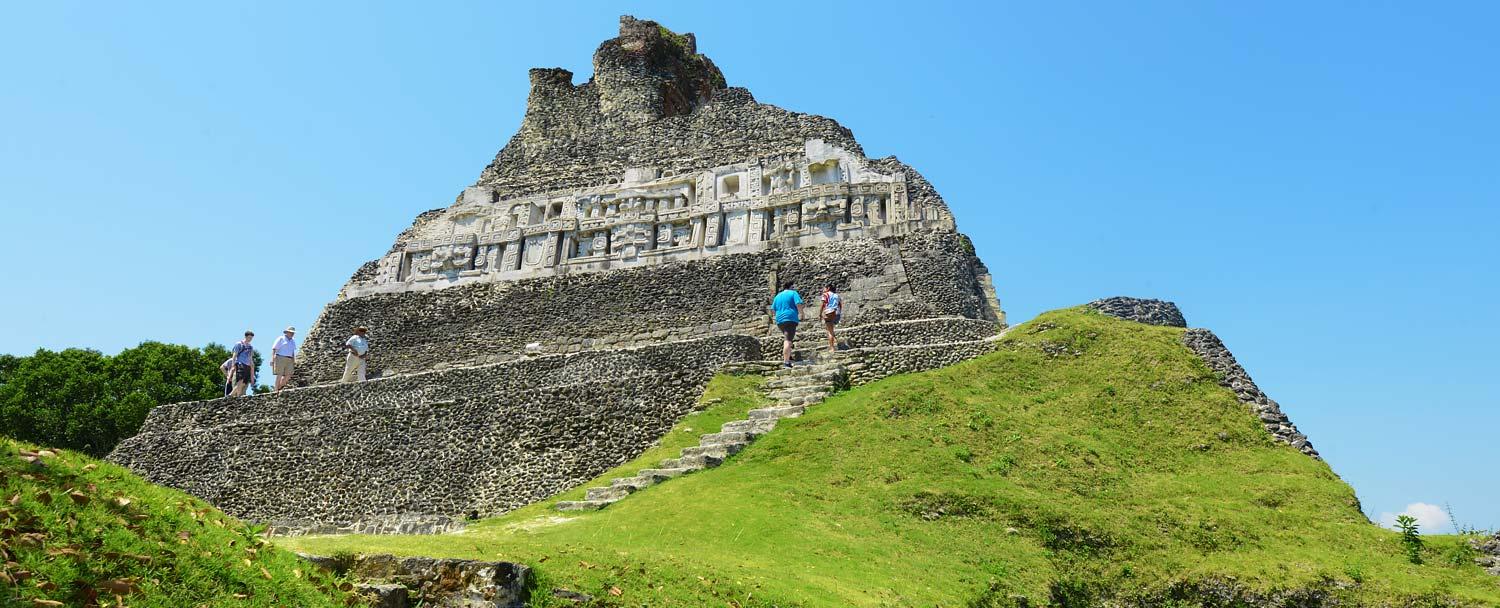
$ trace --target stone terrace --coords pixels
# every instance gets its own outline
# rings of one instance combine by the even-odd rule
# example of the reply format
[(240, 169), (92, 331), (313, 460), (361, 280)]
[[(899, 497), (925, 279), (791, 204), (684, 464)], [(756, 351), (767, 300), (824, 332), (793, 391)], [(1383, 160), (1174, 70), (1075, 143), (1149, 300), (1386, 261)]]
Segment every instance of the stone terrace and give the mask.
[(365, 383), (319, 386), (251, 397), (171, 405), (154, 409), (139, 435), (121, 444), (110, 457), (158, 483), (188, 491), (241, 518), (271, 523), (283, 531), (365, 532), (436, 531), (469, 513), (497, 514), (565, 490), (631, 458), (653, 443), (694, 405), (708, 379), (721, 364), (759, 358), (758, 342), (744, 336), (723, 336), (640, 348), (542, 357), (515, 362), (400, 376)]

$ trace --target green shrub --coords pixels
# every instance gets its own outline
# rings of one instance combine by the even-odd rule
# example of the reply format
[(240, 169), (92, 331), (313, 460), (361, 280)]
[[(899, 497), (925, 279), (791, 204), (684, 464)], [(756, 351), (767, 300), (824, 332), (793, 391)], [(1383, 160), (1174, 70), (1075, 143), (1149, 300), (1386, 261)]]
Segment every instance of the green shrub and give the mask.
[(218, 366), (230, 355), (224, 347), (214, 344), (198, 348), (149, 341), (111, 356), (92, 350), (75, 348), (56, 351), (40, 349), (30, 356), (0, 358), (0, 427), (7, 436), (43, 445), (76, 450), (97, 457), (105, 455), (121, 441), (137, 433), (150, 409), (160, 404), (216, 398), (222, 395), (223, 375)]
[(1401, 534), (1400, 541), (1410, 563), (1419, 565), (1423, 563), (1423, 559), (1421, 555), (1423, 548), (1423, 542), (1415, 519), (1407, 515), (1399, 515), (1397, 519), (1397, 527)]

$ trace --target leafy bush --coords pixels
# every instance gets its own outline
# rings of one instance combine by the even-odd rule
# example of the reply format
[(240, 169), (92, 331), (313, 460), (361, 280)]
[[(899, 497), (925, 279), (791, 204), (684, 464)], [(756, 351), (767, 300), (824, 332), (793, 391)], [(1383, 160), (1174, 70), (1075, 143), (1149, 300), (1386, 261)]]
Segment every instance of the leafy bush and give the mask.
[(1423, 545), (1415, 518), (1408, 515), (1399, 515), (1397, 519), (1397, 526), (1401, 536), (1401, 543), (1410, 563), (1419, 565), (1423, 563), (1422, 553)]
[(97, 457), (105, 455), (122, 440), (136, 434), (150, 409), (161, 404), (214, 398), (222, 395), (223, 376), (219, 366), (229, 355), (227, 349), (214, 343), (201, 348), (148, 341), (110, 357), (94, 350), (72, 348), (59, 351), (40, 349), (28, 357), (0, 356), (0, 429), (10, 437), (49, 446), (72, 449)]

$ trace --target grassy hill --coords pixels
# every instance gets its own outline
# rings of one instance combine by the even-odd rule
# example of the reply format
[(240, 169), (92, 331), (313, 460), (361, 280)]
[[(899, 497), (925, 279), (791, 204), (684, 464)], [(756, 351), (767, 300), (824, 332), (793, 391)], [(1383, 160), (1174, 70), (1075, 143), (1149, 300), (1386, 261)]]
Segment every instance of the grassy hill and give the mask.
[[(540, 605), (571, 603), (548, 596), (552, 587), (590, 594), (599, 605), (842, 606), (1193, 605), (1500, 605), (1500, 579), (1479, 571), (1457, 537), (1429, 538), (1425, 565), (1408, 563), (1396, 534), (1367, 522), (1352, 491), (1326, 464), (1273, 442), (1248, 410), (1179, 341), (1180, 329), (1146, 326), (1071, 308), (1046, 314), (1012, 331), (993, 354), (942, 370), (896, 377), (836, 395), (800, 419), (788, 420), (723, 466), (652, 487), (599, 512), (565, 516), (550, 509), (555, 500), (579, 498), (581, 489), (485, 522), (459, 535), (307, 538), (286, 541), (311, 552), (383, 552), (521, 561), (538, 569)], [(683, 421), (656, 452), (600, 477), (607, 479), (651, 464), (758, 403), (753, 379), (725, 376), (710, 385), (708, 410)]]
[(335, 582), (290, 553), (270, 545), (244, 525), (186, 494), (148, 484), (123, 468), (68, 451), (44, 449), (0, 437), (0, 581), (0, 606), (116, 606), (177, 608), (198, 606), (309, 607), (350, 605), (353, 601)]

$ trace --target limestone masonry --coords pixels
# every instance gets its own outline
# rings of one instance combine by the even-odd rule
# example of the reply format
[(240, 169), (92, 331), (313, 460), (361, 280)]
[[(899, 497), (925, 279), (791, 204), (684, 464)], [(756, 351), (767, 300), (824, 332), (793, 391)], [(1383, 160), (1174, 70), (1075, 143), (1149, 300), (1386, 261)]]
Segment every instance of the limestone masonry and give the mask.
[[(525, 117), (519, 131), (450, 207), (420, 213), (386, 253), (358, 268), (301, 344), (293, 389), (276, 394), (160, 407), (152, 412), (140, 435), (121, 444), (111, 457), (156, 482), (187, 490), (242, 518), (270, 523), (277, 532), (434, 532), (458, 528), (467, 516), (499, 514), (573, 487), (641, 453), (690, 411), (709, 377), (719, 370), (779, 356), (780, 338), (768, 315), (769, 299), (780, 281), (795, 280), (809, 304), (829, 281), (838, 284), (846, 301), (840, 370), (858, 382), (943, 365), (986, 352), (1005, 320), (990, 277), (942, 199), (920, 174), (893, 158), (868, 159), (850, 132), (834, 121), (758, 103), (747, 90), (732, 87), (690, 34), (676, 34), (653, 22), (622, 17), (619, 37), (599, 45), (592, 80), (577, 85), (565, 69), (534, 69)], [(344, 341), (356, 325), (369, 326), (371, 382), (340, 386)], [(812, 359), (821, 329), (807, 323), (798, 357)]]
[[(139, 435), (120, 444), (110, 457), (152, 481), (188, 491), (241, 518), (270, 524), (275, 533), (427, 533), (454, 530), (469, 518), (499, 514), (574, 488), (643, 453), (692, 410), (713, 373), (771, 374), (764, 387), (776, 406), (753, 411), (655, 468), (596, 489), (562, 508), (602, 508), (641, 488), (717, 463), (841, 387), (951, 364), (989, 352), (1007, 325), (988, 272), (938, 193), (915, 171), (893, 158), (867, 159), (850, 132), (829, 119), (759, 104), (746, 90), (731, 87), (689, 34), (675, 34), (653, 22), (621, 17), (620, 34), (595, 51), (593, 80), (577, 85), (565, 69), (533, 69), (527, 111), (519, 132), (450, 207), (420, 213), (388, 251), (360, 267), (323, 311), (298, 352), (294, 389), (272, 394), (163, 406), (152, 410)], [(838, 353), (827, 353), (819, 323), (805, 323), (796, 346), (801, 367), (780, 370), (781, 337), (767, 310), (778, 283), (795, 280), (812, 317), (822, 284), (836, 283), (846, 302)], [(1207, 330), (1188, 330), (1184, 339), (1262, 419), (1273, 436), (1311, 455), (1317, 454)], [(1092, 304), (1106, 314), (1177, 328), (1187, 325), (1174, 304), (1115, 297)], [(346, 337), (359, 324), (370, 328), (370, 382), (339, 385)]]

